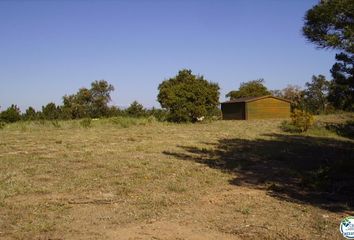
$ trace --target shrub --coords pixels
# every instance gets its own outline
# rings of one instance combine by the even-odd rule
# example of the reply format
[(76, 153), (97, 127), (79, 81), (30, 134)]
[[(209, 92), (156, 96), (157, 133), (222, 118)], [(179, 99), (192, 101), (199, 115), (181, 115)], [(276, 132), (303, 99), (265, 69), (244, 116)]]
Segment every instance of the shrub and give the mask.
[(2, 121), (0, 121), (0, 129), (3, 129), (5, 127), (6, 123)]
[(314, 123), (314, 120), (312, 115), (302, 110), (295, 109), (293, 113), (291, 115), (291, 121), (283, 121), (281, 124), (280, 128), (284, 131), (286, 132), (299, 133), (307, 131)]
[(83, 128), (87, 128), (91, 127), (92, 119), (90, 118), (84, 118), (86, 119), (82, 119), (80, 122), (80, 124)]
[(134, 101), (125, 111), (128, 116), (135, 117), (142, 117), (146, 115), (146, 109), (143, 107), (144, 106), (136, 101)]
[(11, 105), (10, 107), (5, 110), (6, 111), (1, 112), (0, 116), (0, 120), (1, 120), (7, 123), (12, 123), (21, 120), (21, 117), (20, 110), (17, 105)]
[(295, 109), (293, 113), (291, 115), (291, 121), (292, 125), (296, 127), (300, 132), (304, 132), (308, 130), (313, 124), (314, 123), (314, 119), (312, 115), (309, 113), (302, 110)]

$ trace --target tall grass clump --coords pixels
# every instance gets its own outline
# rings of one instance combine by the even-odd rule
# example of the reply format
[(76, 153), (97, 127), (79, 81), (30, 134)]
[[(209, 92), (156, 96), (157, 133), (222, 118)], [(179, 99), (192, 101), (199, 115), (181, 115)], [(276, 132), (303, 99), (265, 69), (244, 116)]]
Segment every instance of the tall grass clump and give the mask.
[(51, 123), (53, 127), (57, 128), (61, 128), (61, 126), (58, 120), (52, 120)]
[(92, 125), (92, 119), (90, 118), (85, 118), (80, 121), (80, 126), (84, 128), (90, 128)]
[(151, 124), (157, 121), (155, 117), (154, 116), (144, 117), (133, 117), (119, 116), (117, 117), (113, 117), (108, 119), (109, 123), (110, 123), (119, 127), (124, 128), (128, 128), (132, 126), (141, 125), (146, 125)]
[(114, 118), (110, 118), (110, 122), (114, 124), (114, 125), (118, 125), (118, 126), (123, 128), (127, 128), (131, 126), (138, 125), (139, 118), (125, 117), (112, 117)]

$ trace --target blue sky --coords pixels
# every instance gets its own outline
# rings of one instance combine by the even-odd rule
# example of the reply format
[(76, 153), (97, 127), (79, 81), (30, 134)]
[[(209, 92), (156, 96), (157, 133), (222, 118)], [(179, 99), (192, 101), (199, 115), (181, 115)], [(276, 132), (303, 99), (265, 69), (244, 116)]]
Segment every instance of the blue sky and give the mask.
[(221, 102), (227, 92), (238, 88), (241, 82), (259, 78), (264, 78), (269, 89), (280, 89), (289, 84), (303, 85), (315, 74), (322, 74), (330, 78), (329, 70), (333, 64), (335, 52), (316, 49), (314, 45), (307, 42), (301, 34), (304, 13), (318, 2), (314, 0), (237, 0), (231, 1), (186, 0), (86, 1), (31, 1), (8, 1), (0, 0), (0, 105), (2, 110), (12, 103), (18, 104), (23, 111), (29, 106), (33, 106), (37, 109), (49, 102), (62, 103), (62, 95), (74, 93), (81, 87), (88, 87), (92, 81), (102, 79), (109, 81), (116, 89), (112, 95), (112, 105), (127, 106), (136, 99), (147, 107), (160, 106), (156, 100), (158, 83), (173, 76), (182, 68), (190, 68), (194, 73), (204, 75), (206, 79), (218, 83), (221, 88)]

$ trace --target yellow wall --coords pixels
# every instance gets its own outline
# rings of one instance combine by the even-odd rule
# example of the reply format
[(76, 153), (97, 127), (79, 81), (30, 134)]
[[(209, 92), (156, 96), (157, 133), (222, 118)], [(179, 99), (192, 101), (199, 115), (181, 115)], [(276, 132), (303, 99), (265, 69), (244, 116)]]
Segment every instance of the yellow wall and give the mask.
[(275, 118), (289, 118), (290, 116), (290, 103), (288, 102), (273, 98), (264, 98), (266, 99), (255, 100), (257, 101), (248, 102), (246, 105), (247, 119), (254, 119)]

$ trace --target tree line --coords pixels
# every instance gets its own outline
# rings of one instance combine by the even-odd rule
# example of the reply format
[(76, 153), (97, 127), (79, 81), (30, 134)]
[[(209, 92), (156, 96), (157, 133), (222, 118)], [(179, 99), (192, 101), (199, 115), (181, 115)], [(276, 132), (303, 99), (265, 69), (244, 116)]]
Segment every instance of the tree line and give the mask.
[[(21, 114), (20, 110), (16, 105), (12, 105), (7, 109), (1, 112), (0, 116), (0, 120), (9, 123), (21, 120), (38, 120), (42, 119), (46, 120), (94, 118), (123, 116), (136, 117), (142, 117), (153, 116), (161, 121), (165, 120), (175, 122), (195, 122), (202, 118), (220, 118), (219, 99), (220, 92), (218, 84), (207, 81), (203, 76), (194, 75), (190, 69), (183, 69), (174, 77), (164, 81), (158, 87), (159, 92), (157, 98), (163, 109), (147, 109), (141, 104), (135, 101), (126, 109), (121, 109), (115, 106), (108, 106), (111, 99), (111, 92), (115, 90), (113, 86), (104, 80), (95, 81), (91, 83), (91, 88), (80, 88), (75, 94), (63, 96), (63, 105), (57, 105), (51, 102), (42, 107), (41, 111), (36, 111), (33, 107), (29, 107), (25, 112)], [(330, 113), (338, 109), (331, 101), (329, 89), (331, 82), (327, 80), (322, 74), (317, 76), (313, 76), (311, 81), (306, 83), (304, 90), (297, 86), (290, 85), (281, 90), (269, 90), (265, 85), (264, 79), (259, 79), (241, 83), (238, 90), (230, 91), (226, 96), (231, 100), (243, 97), (254, 97), (268, 95), (284, 98), (291, 100), (293, 109), (300, 109), (313, 114), (321, 114)]]
[(111, 94), (114, 90), (114, 87), (105, 80), (97, 80), (91, 83), (91, 88), (80, 88), (75, 94), (63, 96), (63, 105), (57, 105), (52, 102), (42, 106), (41, 110), (37, 111), (32, 107), (29, 107), (22, 113), (17, 105), (13, 104), (5, 110), (0, 113), (0, 121), (10, 123), (22, 120), (64, 120), (75, 119), (90, 118), (113, 117), (119, 116), (142, 117), (153, 116), (160, 120), (164, 120), (166, 117), (166, 111), (162, 109), (150, 108), (152, 109), (147, 109), (141, 104), (136, 101), (132, 102), (130, 106), (125, 109), (121, 109), (115, 106), (109, 106), (109, 102), (111, 101)]

